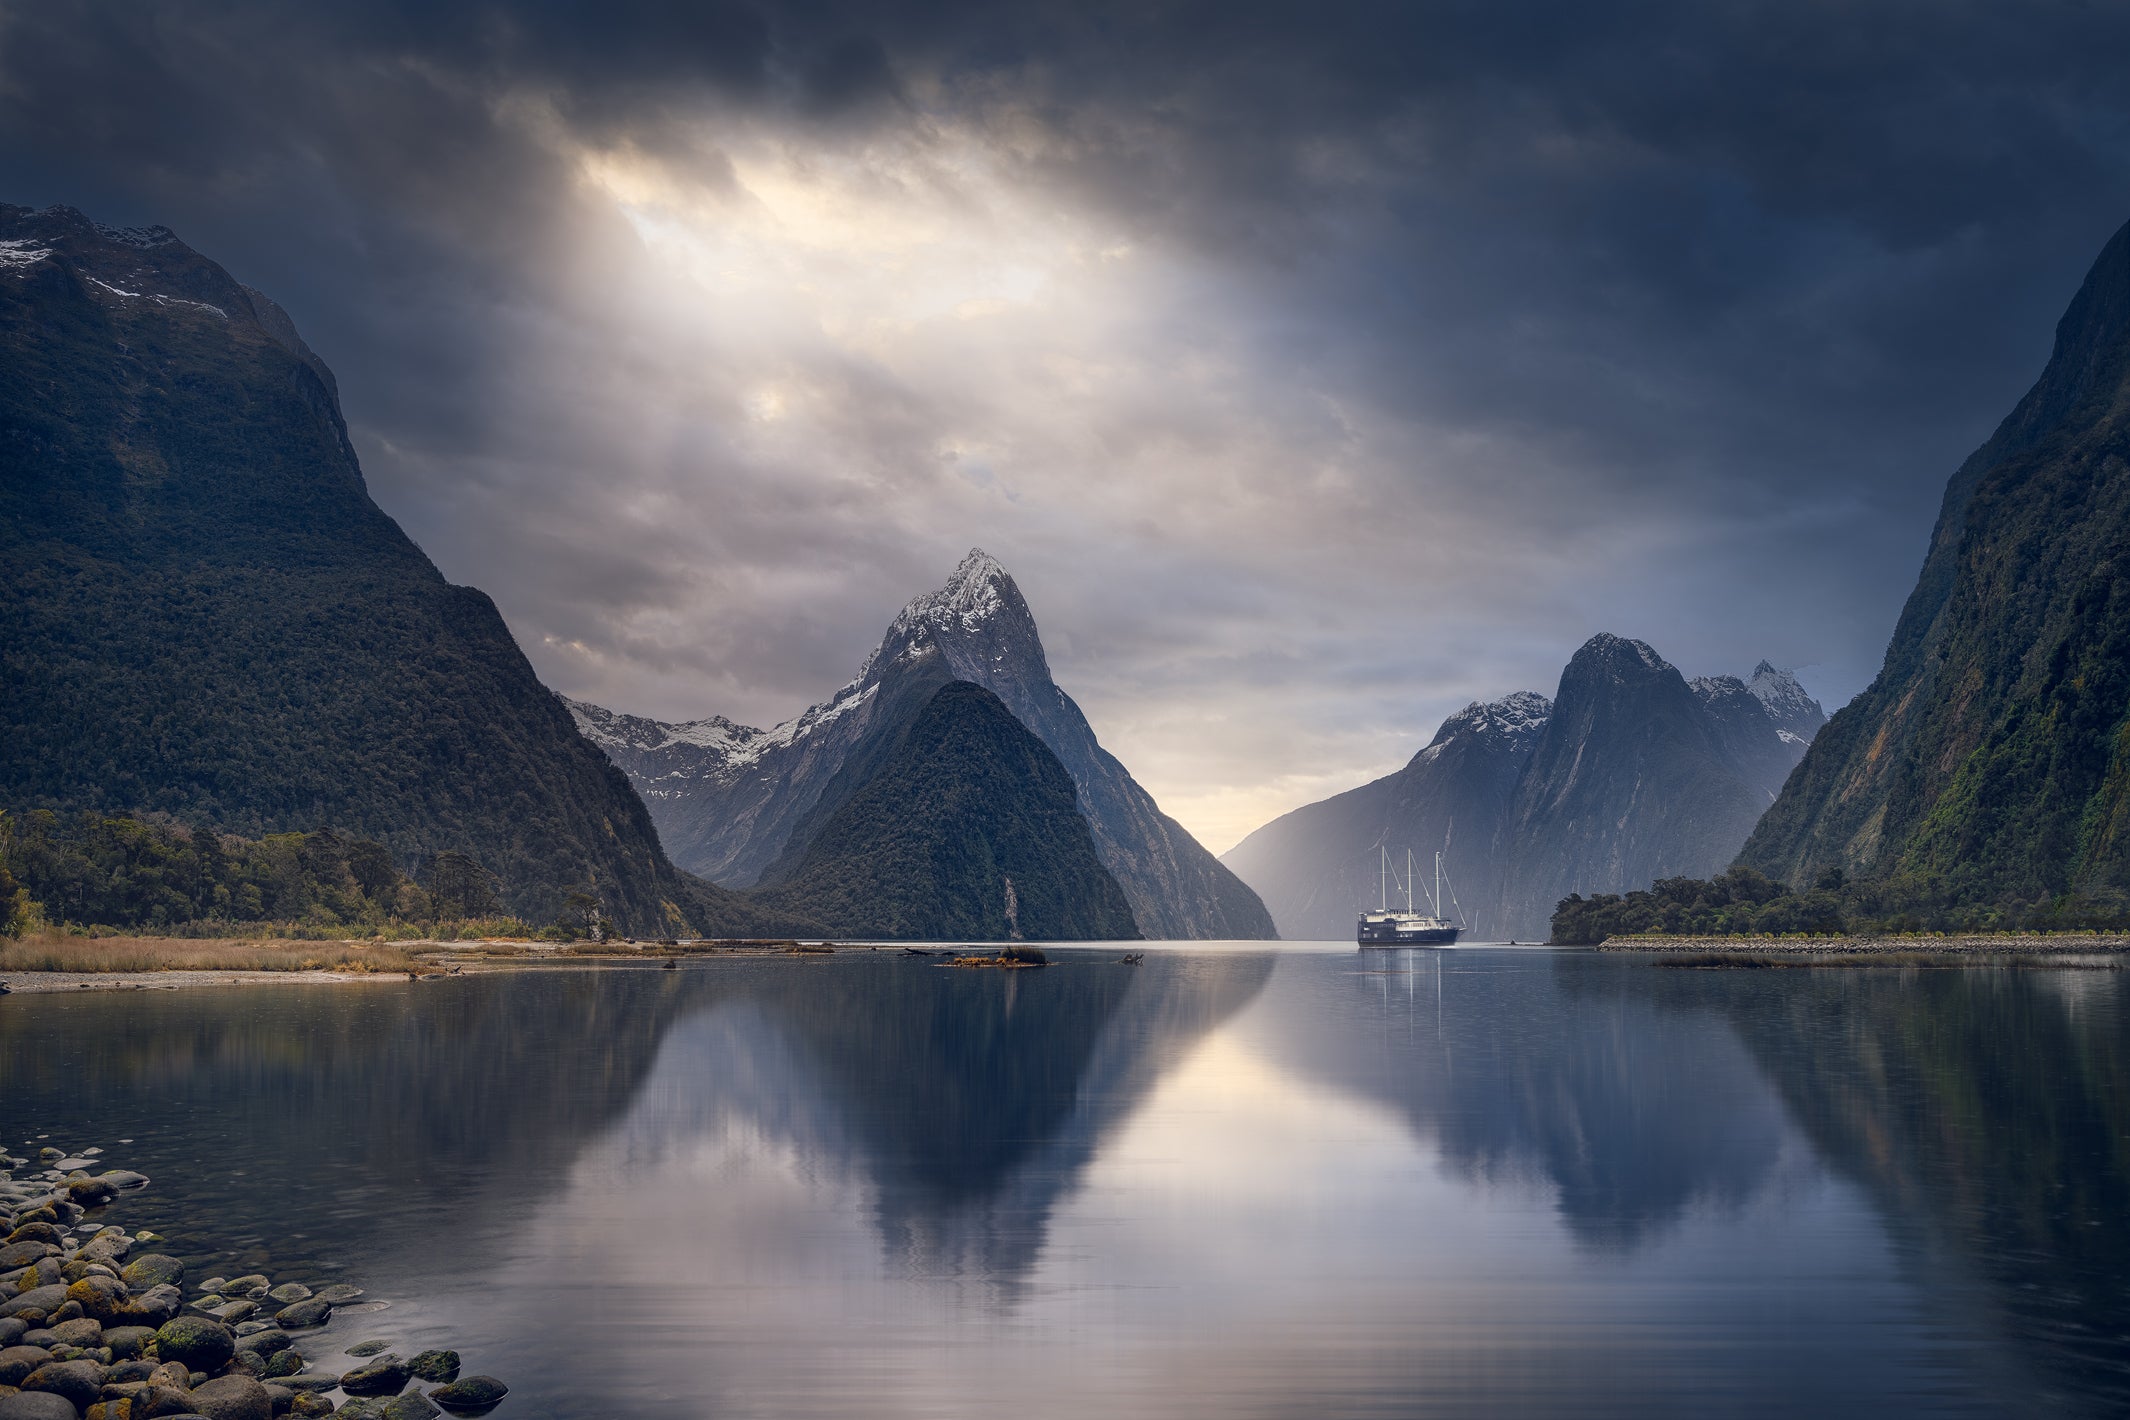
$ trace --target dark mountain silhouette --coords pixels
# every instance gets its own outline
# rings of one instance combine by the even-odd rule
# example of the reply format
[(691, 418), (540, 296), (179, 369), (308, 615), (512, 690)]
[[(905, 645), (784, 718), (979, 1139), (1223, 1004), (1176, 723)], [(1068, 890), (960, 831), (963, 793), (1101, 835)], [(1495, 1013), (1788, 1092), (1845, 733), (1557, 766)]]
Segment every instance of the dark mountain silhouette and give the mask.
[(829, 814), (775, 885), (758, 890), (757, 900), (820, 920), (831, 932), (887, 939), (941, 940), (950, 938), (1084, 940), (1138, 937), (1123, 891), (1103, 865), (1077, 801), (1072, 779), (1055, 755), (991, 693), (969, 682), (953, 681), (937, 690), (899, 737), (879, 768)]
[(499, 877), (504, 905), (535, 922), (551, 920), (572, 888), (591, 890), (618, 924), (642, 933), (776, 926), (755, 909), (673, 870), (628, 782), (576, 733), (563, 703), (543, 687), (484, 594), (450, 584), (368, 495), (341, 417), (332, 376), (279, 308), (162, 229), (106, 230), (71, 209), (0, 207), (0, 731), (0, 804), (162, 815), (246, 835), (331, 828), (383, 843), (409, 871), (447, 849), (467, 853)]

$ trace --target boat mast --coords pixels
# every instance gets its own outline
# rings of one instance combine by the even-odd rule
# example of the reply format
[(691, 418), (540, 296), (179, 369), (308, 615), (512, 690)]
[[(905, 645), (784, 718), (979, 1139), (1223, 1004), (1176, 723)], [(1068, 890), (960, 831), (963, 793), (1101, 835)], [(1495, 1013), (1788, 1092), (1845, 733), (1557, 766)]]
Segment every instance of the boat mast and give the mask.
[(1435, 914), (1439, 920), (1442, 916), (1440, 909), (1441, 884), (1442, 872), (1442, 853), (1438, 850), (1435, 854), (1435, 871), (1436, 877), (1435, 900)]
[(1413, 900), (1414, 878), (1412, 856), (1408, 847), (1408, 870), (1406, 880), (1408, 899), (1407, 914), (1411, 915), (1414, 910)]
[(1387, 913), (1387, 847), (1379, 846), (1379, 911)]

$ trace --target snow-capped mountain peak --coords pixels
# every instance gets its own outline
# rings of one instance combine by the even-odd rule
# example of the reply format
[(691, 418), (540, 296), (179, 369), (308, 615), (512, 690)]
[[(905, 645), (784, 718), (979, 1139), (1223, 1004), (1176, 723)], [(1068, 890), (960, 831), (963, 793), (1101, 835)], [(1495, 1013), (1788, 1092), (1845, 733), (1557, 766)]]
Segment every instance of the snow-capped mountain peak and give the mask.
[(1820, 704), (1809, 695), (1791, 672), (1779, 669), (1763, 659), (1756, 667), (1745, 687), (1762, 705), (1784, 735), (1801, 743), (1808, 743), (1828, 718)]

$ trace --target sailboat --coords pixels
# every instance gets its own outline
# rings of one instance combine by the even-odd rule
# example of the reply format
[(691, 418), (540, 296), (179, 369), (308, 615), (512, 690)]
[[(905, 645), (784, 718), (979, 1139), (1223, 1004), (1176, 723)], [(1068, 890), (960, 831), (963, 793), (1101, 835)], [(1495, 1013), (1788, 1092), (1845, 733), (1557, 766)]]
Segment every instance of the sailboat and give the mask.
[(1361, 948), (1427, 945), (1446, 946), (1455, 944), (1463, 928), (1439, 915), (1444, 884), (1441, 852), (1435, 854), (1436, 885), (1431, 913), (1422, 914), (1414, 909), (1414, 873), (1410, 850), (1404, 884), (1408, 903), (1402, 912), (1388, 907), (1388, 883), (1391, 876), (1387, 848), (1380, 847), (1379, 887), (1381, 898), (1378, 911), (1360, 913), (1357, 925), (1357, 942)]

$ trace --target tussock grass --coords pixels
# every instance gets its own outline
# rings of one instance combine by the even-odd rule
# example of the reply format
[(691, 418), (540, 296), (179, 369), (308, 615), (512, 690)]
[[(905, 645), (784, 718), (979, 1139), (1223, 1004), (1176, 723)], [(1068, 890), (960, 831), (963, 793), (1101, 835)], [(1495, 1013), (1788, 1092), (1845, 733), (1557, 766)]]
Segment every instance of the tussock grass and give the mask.
[(108, 973), (141, 973), (165, 971), (308, 971), (312, 970), (409, 972), (418, 968), (415, 959), (399, 944), (341, 942), (114, 937), (91, 938), (69, 935), (0, 940), (0, 971)]

